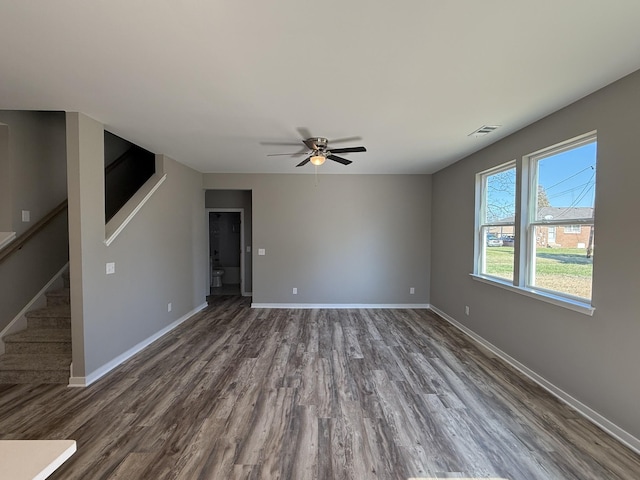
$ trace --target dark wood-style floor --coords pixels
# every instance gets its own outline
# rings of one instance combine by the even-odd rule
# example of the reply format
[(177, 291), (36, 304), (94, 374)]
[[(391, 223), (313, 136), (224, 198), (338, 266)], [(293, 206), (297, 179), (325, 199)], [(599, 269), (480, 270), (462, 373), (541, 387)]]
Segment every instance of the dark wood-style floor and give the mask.
[(247, 297), (221, 297), (211, 306), (96, 383), (82, 390), (62, 386), (0, 385), (0, 439), (76, 439), (79, 451), (50, 478), (55, 479), (343, 479), (502, 478), (510, 480), (605, 479), (640, 479), (640, 458), (499, 360), (485, 354), (451, 326), (426, 310), (250, 310)]

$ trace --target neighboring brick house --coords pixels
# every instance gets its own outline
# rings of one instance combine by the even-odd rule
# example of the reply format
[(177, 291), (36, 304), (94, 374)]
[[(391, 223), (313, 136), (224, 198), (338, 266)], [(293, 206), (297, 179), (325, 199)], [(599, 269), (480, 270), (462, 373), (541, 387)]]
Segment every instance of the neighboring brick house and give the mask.
[[(551, 227), (541, 227), (537, 228), (537, 236), (536, 241), (539, 246), (571, 248), (585, 248), (589, 247), (592, 225), (577, 225), (566, 225)], [(553, 220), (580, 219), (593, 218), (593, 207), (541, 207), (538, 211), (538, 219)]]
[[(593, 227), (590, 225), (577, 225), (543, 226), (536, 228), (536, 242), (538, 246), (564, 248), (588, 248), (593, 239), (590, 239)], [(542, 220), (556, 220), (561, 221), (569, 219), (584, 219), (593, 218), (593, 213), (594, 209), (591, 207), (541, 207), (538, 211), (537, 219)], [(512, 226), (501, 226), (488, 229), (490, 233), (502, 238), (512, 236), (514, 230)], [(514, 217), (509, 217), (501, 220), (504, 221), (514, 221)]]

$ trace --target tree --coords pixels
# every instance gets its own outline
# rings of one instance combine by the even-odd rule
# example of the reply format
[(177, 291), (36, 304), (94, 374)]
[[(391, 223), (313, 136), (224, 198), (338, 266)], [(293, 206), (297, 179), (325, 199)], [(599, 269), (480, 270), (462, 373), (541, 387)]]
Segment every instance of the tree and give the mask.
[(537, 205), (538, 209), (539, 209), (543, 207), (550, 207), (551, 205), (549, 200), (545, 189), (542, 185), (538, 185), (537, 200)]

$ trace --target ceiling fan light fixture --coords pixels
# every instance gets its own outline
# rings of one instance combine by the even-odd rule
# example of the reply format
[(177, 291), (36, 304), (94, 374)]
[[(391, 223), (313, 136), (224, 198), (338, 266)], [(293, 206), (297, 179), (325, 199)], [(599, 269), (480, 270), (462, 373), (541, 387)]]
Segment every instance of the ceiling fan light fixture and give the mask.
[(325, 156), (320, 154), (316, 154), (310, 158), (311, 163), (317, 166), (319, 166), (323, 164), (325, 162), (326, 158)]

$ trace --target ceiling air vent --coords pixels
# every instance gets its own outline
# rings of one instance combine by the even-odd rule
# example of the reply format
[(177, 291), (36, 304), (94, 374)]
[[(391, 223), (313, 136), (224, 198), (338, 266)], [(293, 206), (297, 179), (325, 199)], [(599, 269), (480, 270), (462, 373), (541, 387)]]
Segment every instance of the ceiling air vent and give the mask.
[(500, 125), (484, 125), (478, 129), (468, 135), (469, 136), (483, 136), (488, 134), (494, 131), (500, 127)]

